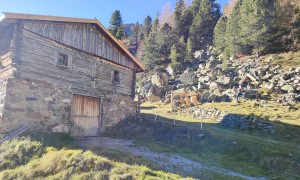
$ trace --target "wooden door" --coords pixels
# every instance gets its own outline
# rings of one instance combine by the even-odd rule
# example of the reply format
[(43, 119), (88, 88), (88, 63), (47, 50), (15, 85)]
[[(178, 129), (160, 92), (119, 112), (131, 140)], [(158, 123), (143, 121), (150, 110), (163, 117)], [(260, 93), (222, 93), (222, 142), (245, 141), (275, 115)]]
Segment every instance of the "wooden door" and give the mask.
[(71, 134), (74, 137), (76, 137), (97, 136), (98, 134), (99, 127), (100, 109), (100, 99), (98, 98), (83, 96), (78, 95), (74, 95), (73, 98), (72, 113)]

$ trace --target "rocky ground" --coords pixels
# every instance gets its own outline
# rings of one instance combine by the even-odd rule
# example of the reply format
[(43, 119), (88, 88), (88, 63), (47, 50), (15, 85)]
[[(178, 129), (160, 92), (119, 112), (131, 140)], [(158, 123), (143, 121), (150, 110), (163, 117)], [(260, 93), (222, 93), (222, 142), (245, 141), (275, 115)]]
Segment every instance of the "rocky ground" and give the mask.
[[(300, 117), (294, 117), (299, 113), (300, 91), (300, 66), (288, 66), (283, 63), (276, 63), (279, 55), (270, 55), (258, 58), (254, 57), (242, 57), (238, 59), (230, 59), (224, 60), (222, 56), (216, 57), (213, 52), (213, 48), (209, 48), (205, 51), (197, 51), (194, 56), (198, 59), (198, 63), (182, 72), (176, 72), (169, 66), (166, 68), (157, 68), (150, 72), (143, 74), (138, 78), (137, 89), (138, 94), (146, 101), (153, 102), (162, 102), (166, 104), (171, 103), (171, 92), (191, 92), (199, 94), (198, 101), (195, 107), (189, 107), (190, 105), (181, 102), (176, 108), (177, 114), (187, 114), (197, 119), (213, 119), (216, 123), (220, 123), (224, 126), (233, 128), (248, 129), (258, 129), (264, 131), (274, 131), (273, 124), (268, 120), (283, 121), (287, 121), (298, 120)], [(247, 100), (254, 100), (250, 108), (242, 108), (251, 112), (251, 115), (247, 112), (224, 111), (213, 106), (212, 108), (203, 108), (201, 105), (218, 102), (236, 102), (238, 90), (242, 85), (243, 89), (243, 98)], [(252, 110), (262, 110), (269, 106), (273, 106), (275, 103), (274, 112), (270, 112), (270, 117), (264, 113), (258, 114)], [(283, 111), (289, 113), (290, 117), (281, 115)], [(296, 59), (297, 60), (299, 53), (295, 53)], [(277, 115), (272, 114), (277, 113)]]
[(215, 166), (203, 164), (204, 163), (196, 162), (191, 160), (175, 154), (171, 154), (156, 152), (152, 151), (147, 148), (142, 146), (138, 146), (134, 145), (132, 141), (128, 140), (100, 137), (92, 137), (90, 138), (81, 138), (75, 140), (75, 145), (90, 149), (99, 148), (117, 150), (130, 153), (139, 156), (149, 159), (157, 164), (162, 168), (170, 172), (179, 174), (183, 176), (194, 176), (204, 170), (207, 170), (234, 177), (239, 177), (243, 179), (247, 179), (251, 180), (258, 179), (266, 179), (262, 177), (260, 178), (256, 178), (244, 175), (240, 173), (233, 172), (227, 169)]
[(300, 67), (292, 67), (288, 69), (279, 65), (272, 64), (275, 58), (274, 56), (256, 58), (252, 57), (246, 57), (238, 59), (221, 60), (221, 56), (218, 57), (214, 55), (212, 47), (207, 50), (196, 52), (194, 56), (198, 58), (198, 63), (182, 72), (175, 72), (169, 65), (166, 69), (158, 68), (140, 76), (137, 85), (137, 90), (139, 94), (147, 100), (152, 102), (163, 101), (169, 103), (170, 101), (170, 94), (172, 91), (184, 88), (186, 90), (200, 93), (199, 103), (214, 102), (227, 102), (235, 100), (237, 88), (241, 82), (246, 82), (242, 85), (246, 88), (246, 98), (255, 98), (267, 100), (275, 100), (287, 106), (292, 106), (300, 101)]

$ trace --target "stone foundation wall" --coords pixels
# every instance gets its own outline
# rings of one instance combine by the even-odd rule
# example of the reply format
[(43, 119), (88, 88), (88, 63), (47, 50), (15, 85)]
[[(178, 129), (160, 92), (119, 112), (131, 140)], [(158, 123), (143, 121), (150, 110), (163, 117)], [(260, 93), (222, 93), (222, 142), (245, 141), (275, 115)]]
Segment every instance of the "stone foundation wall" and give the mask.
[[(61, 131), (68, 132), (70, 124), (71, 116), (71, 109), (72, 91), (70, 87), (58, 84), (51, 84), (47, 82), (41, 81), (24, 80), (12, 78), (7, 80), (6, 89), (5, 102), (3, 110), (3, 116), (0, 123), (0, 134), (5, 134), (22, 126), (29, 123), (34, 127), (33, 130), (53, 132), (54, 131)], [(5, 83), (1, 82), (0, 92), (3, 93), (4, 91), (2, 90)], [(2, 96), (0, 96), (1, 103), (3, 99)]]
[(2, 113), (5, 101), (6, 91), (7, 78), (3, 78), (1, 79), (0, 80), (0, 121), (1, 123)]
[(109, 128), (110, 127), (115, 125), (128, 117), (136, 115), (136, 103), (133, 99), (132, 96), (117, 94), (108, 94), (104, 99), (104, 104), (103, 102), (104, 107), (103, 112), (104, 110), (104, 128), (101, 129), (102, 132)]
[[(30, 80), (11, 78), (4, 80), (0, 81), (0, 110), (3, 109), (2, 112), (3, 116), (0, 120), (0, 134), (6, 134), (26, 124), (30, 123), (33, 127), (32, 129), (36, 131), (53, 132), (62, 132), (69, 133), (71, 126), (70, 124), (71, 120), (72, 98), (73, 94), (71, 87), (59, 84), (55, 84), (44, 81)], [(102, 114), (103, 122), (101, 132), (103, 132), (108, 128), (115, 125), (120, 122), (120, 121), (136, 114), (136, 105), (132, 97), (128, 95), (116, 94), (108, 93), (101, 100), (103, 101)]]

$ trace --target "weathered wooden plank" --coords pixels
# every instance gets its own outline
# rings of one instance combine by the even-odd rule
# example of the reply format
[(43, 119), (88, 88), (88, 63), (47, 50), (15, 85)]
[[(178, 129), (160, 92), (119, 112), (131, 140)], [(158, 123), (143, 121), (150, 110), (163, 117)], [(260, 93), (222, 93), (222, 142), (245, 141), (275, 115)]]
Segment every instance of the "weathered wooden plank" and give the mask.
[(72, 136), (97, 136), (98, 134), (99, 127), (100, 107), (100, 99), (98, 98), (83, 96), (78, 95), (74, 95), (73, 98), (72, 113), (71, 132)]
[[(104, 91), (109, 92), (113, 92), (131, 95), (132, 91), (131, 85), (133, 84), (133, 70), (126, 69), (112, 65), (106, 61), (103, 61), (97, 57), (86, 54), (67, 48), (52, 41), (32, 33), (25, 31), (24, 32), (22, 47), (23, 52), (22, 53), (20, 68), (20, 77), (49, 81), (57, 83), (61, 83), (95, 94), (103, 93)], [(54, 61), (56, 51), (66, 53), (72, 57), (72, 67), (71, 69), (56, 67)], [(111, 75), (114, 70), (119, 71), (122, 75), (120, 84), (114, 84), (111, 80)], [(79, 44), (78, 41), (71, 41), (70, 37), (65, 36), (69, 42)], [(57, 29), (54, 25), (50, 30)], [(89, 36), (97, 36), (96, 34), (92, 34)], [(94, 82), (91, 78), (95, 76)], [(71, 34), (74, 33), (70, 31)]]
[[(25, 22), (25, 28), (37, 33), (65, 44), (100, 56), (103, 56), (115, 62), (119, 62), (117, 56), (113, 55), (116, 53), (120, 56), (123, 56), (123, 60), (130, 62), (129, 58), (125, 57), (123, 53), (119, 50), (115, 48), (111, 48), (115, 46), (104, 36), (102, 36), (100, 32), (95, 30), (95, 28), (88, 24), (73, 24), (59, 23), (55, 24), (51, 23)], [(102, 47), (98, 48), (101, 43)], [(131, 65), (127, 67), (133, 68)], [(126, 63), (122, 64), (125, 65)]]

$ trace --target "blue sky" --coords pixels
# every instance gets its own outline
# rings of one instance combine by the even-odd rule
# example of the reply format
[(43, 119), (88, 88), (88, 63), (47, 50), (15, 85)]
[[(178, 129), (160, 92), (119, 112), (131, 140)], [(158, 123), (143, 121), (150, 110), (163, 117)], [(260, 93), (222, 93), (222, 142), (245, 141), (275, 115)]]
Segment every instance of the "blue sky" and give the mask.
[[(162, 8), (165, 5), (170, 2), (172, 7), (175, 7), (176, 0), (0, 0), (0, 12), (13, 12), (17, 13), (38, 14), (44, 15), (63, 16), (69, 17), (90, 18), (97, 18), (104, 26), (108, 27), (109, 23), (109, 19), (113, 11), (117, 10), (121, 11), (124, 23), (133, 23), (138, 22), (142, 23), (145, 17), (149, 15), (153, 18), (155, 18), (157, 14)], [(227, 0), (216, 0), (223, 7)]]

